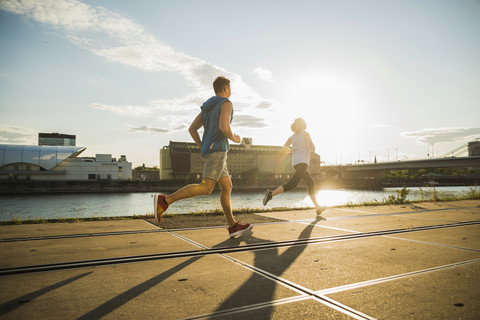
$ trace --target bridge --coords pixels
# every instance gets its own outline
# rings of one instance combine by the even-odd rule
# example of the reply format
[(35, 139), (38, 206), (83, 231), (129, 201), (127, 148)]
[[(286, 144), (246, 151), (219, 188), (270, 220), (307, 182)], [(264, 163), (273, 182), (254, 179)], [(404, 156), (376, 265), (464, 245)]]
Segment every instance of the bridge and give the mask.
[(468, 157), (448, 158), (427, 159), (389, 162), (372, 163), (353, 165), (329, 166), (324, 167), (333, 167), (347, 171), (369, 171), (373, 170), (378, 171), (400, 170), (409, 169), (432, 169), (437, 168), (460, 167), (480, 167), (480, 156), (472, 156)]
[[(321, 184), (339, 187), (366, 188), (380, 188), (384, 186), (384, 176), (385, 172), (393, 170), (420, 169), (453, 168), (453, 167), (470, 168), (476, 168), (480, 167), (480, 156), (471, 156), (467, 157), (460, 157), (444, 158), (426, 159), (402, 161), (360, 164), (352, 165), (332, 165), (319, 167), (323, 177)], [(470, 180), (475, 181), (474, 177), (450, 177), (449, 181), (444, 180), (451, 185), (460, 185), (464, 184), (466, 180)], [(417, 184), (422, 184), (422, 182), (417, 182)]]

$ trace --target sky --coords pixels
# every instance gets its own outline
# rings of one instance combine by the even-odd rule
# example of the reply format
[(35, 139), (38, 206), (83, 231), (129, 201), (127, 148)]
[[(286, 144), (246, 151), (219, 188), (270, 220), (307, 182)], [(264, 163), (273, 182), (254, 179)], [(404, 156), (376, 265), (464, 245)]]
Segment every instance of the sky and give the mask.
[(119, 0), (0, 0), (0, 144), (38, 145), (38, 132), (76, 134), (77, 146), (87, 147), (81, 156), (100, 154), (125, 155), (134, 166), (159, 166), (159, 150), (173, 141), (193, 142), (187, 129), (200, 110), (201, 104), (213, 95), (212, 82), (219, 75), (230, 78), (234, 110), (232, 130), (242, 137), (251, 137), (255, 145), (283, 145), (291, 134), (290, 125), (298, 116), (304, 118), (318, 154), (326, 164), (423, 159), (442, 156), (480, 136), (480, 0), (311, 0), (284, 1), (280, 0), (181, 0), (177, 1)]

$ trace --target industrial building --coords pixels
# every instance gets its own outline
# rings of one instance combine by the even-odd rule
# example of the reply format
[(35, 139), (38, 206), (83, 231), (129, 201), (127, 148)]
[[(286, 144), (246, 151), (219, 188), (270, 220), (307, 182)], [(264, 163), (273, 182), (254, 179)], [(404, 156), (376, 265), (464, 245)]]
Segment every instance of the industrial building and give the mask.
[[(291, 151), (283, 152), (283, 146), (252, 145), (252, 138), (243, 138), (241, 144), (231, 144), (227, 159), (228, 170), (233, 180), (249, 185), (270, 183), (275, 184), (290, 178), (294, 172), (291, 162), (292, 155)], [(203, 168), (203, 161), (199, 147), (194, 143), (170, 141), (169, 145), (160, 150), (160, 180), (193, 181), (197, 181), (202, 178)], [(309, 171), (314, 179), (321, 177), (320, 168), (320, 156), (312, 152)]]

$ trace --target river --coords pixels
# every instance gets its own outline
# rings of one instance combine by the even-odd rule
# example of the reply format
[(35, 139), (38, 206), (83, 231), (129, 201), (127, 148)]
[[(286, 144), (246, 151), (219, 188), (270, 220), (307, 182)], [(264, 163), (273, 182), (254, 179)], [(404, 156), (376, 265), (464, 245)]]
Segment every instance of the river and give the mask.
[[(14, 219), (31, 220), (29, 219), (44, 218), (49, 219), (124, 216), (151, 214), (153, 210), (153, 193), (94, 193), (92, 194), (40, 194), (18, 195), (0, 195), (0, 221), (8, 221)], [(264, 207), (262, 203), (264, 192), (232, 192), (232, 205), (233, 209), (250, 208), (265, 208), (286, 207), (290, 208), (303, 207), (312, 207), (313, 205), (305, 190), (296, 190), (279, 195), (272, 200)], [(320, 190), (317, 194), (318, 201), (321, 205), (332, 206), (351, 204), (359, 204), (366, 202), (381, 201), (390, 195), (396, 193), (397, 188), (387, 188), (379, 191), (363, 190)], [(211, 195), (192, 198), (177, 202), (170, 206), (168, 213), (177, 214), (199, 211), (213, 210), (221, 207), (219, 201), (219, 193), (214, 191)], [(407, 188), (411, 191), (406, 199), (410, 200), (432, 199), (433, 188)], [(437, 187), (435, 190), (438, 196), (459, 195), (468, 192), (477, 187)]]

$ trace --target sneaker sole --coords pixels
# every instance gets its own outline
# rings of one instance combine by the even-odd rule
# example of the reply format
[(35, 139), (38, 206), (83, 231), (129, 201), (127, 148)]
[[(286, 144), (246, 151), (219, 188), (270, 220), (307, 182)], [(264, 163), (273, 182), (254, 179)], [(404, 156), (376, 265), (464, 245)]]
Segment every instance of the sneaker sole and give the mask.
[(231, 239), (232, 238), (236, 236), (240, 235), (247, 231), (252, 229), (252, 228), (251, 224), (248, 228), (241, 230), (240, 230), (229, 235)]

